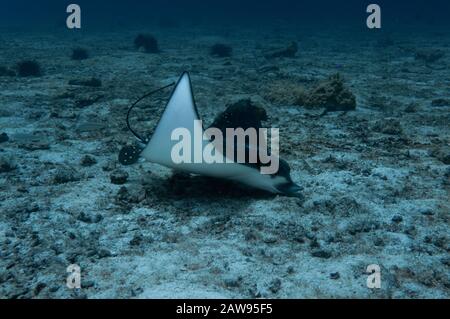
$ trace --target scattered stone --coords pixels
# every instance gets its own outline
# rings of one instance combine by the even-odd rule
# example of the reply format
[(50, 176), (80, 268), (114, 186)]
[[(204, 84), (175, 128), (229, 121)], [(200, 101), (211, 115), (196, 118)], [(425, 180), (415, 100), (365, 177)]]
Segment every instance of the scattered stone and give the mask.
[(232, 47), (224, 44), (218, 43), (216, 44), (214, 44), (210, 49), (210, 55), (224, 58), (222, 57), (230, 57), (232, 54)]
[(96, 164), (97, 162), (97, 161), (94, 156), (89, 155), (85, 155), (81, 158), (80, 163), (81, 165), (85, 167), (88, 167)]
[(0, 143), (3, 143), (9, 141), (9, 138), (7, 134), (5, 133), (1, 133), (0, 136)]
[(31, 60), (24, 60), (26, 61), (22, 61), (17, 64), (18, 75), (22, 77), (37, 76), (41, 76), (42, 74), (41, 68), (38, 62)]
[(43, 282), (39, 282), (34, 289), (34, 295), (36, 295), (37, 296), (46, 286), (47, 288), (47, 284)]
[(172, 232), (165, 233), (162, 238), (163, 242), (170, 243), (178, 243), (180, 239), (181, 235), (180, 233), (174, 231), (170, 231)]
[(158, 47), (158, 43), (155, 37), (151, 35), (145, 34), (140, 34), (135, 38), (134, 43), (134, 45), (137, 50), (142, 49), (147, 53), (156, 53), (160, 52), (159, 48)]
[(116, 167), (116, 163), (114, 162), (108, 162), (102, 166), (102, 170), (106, 172), (108, 172), (114, 170)]
[(117, 169), (113, 171), (110, 176), (111, 183), (118, 185), (120, 185), (125, 184), (129, 176), (129, 175), (126, 171), (119, 169)]
[(402, 133), (402, 128), (400, 123), (397, 119), (393, 118), (385, 118), (387, 119), (377, 121), (372, 127), (373, 131), (385, 134), (392, 135), (398, 135)]
[(406, 107), (404, 111), (407, 113), (415, 113), (417, 110), (417, 105), (416, 105), (413, 103), (410, 104)]
[(268, 119), (266, 111), (264, 108), (257, 106), (249, 99), (243, 99), (231, 104), (228, 104), (226, 110), (219, 114), (211, 125), (211, 127), (217, 128), (221, 130), (225, 135), (226, 128), (235, 127), (240, 127), (245, 130), (249, 128), (253, 128), (258, 129), (262, 127), (262, 121), (266, 121)]
[(77, 292), (75, 293), (73, 298), (79, 300), (88, 299), (87, 295), (88, 294), (84, 293)]
[(102, 85), (102, 83), (100, 79), (94, 78), (90, 78), (92, 79), (74, 79), (69, 81), (68, 84), (71, 85), (85, 86), (92, 87), (101, 87)]
[(6, 270), (2, 270), (1, 272), (0, 270), (0, 284), (2, 284), (6, 282), (12, 278), (12, 276), (11, 272), (7, 272)]
[(98, 223), (102, 221), (103, 220), (103, 216), (99, 213), (97, 214), (96, 214), (93, 220), (94, 223)]
[(434, 157), (446, 165), (450, 165), (450, 146), (445, 146), (443, 147), (435, 150), (430, 154)]
[(314, 239), (312, 239), (309, 245), (310, 248), (320, 248), (320, 244), (315, 237)]
[(142, 287), (138, 287), (136, 288), (132, 288), (131, 291), (131, 295), (133, 298), (138, 296), (144, 292), (144, 289)]
[(442, 146), (444, 147), (433, 149), (430, 153), (430, 155), (434, 157), (446, 165), (450, 165), (450, 146)]
[(356, 99), (352, 92), (347, 88), (346, 88), (342, 79), (339, 73), (331, 76), (327, 79), (321, 82), (303, 97), (299, 97), (297, 104), (302, 105), (308, 108), (325, 108), (326, 112), (355, 110), (356, 106)]
[(132, 246), (136, 246), (140, 245), (143, 239), (141, 235), (135, 235), (131, 241), (130, 240), (130, 245)]
[(440, 99), (434, 99), (431, 104), (433, 107), (437, 107), (450, 106), (450, 100), (448, 99), (438, 98)]
[(9, 76), (11, 77), (16, 75), (16, 73), (12, 70), (2, 66), (0, 66), (0, 77), (5, 76)]
[(50, 145), (48, 141), (46, 140), (41, 140), (35, 139), (37, 140), (31, 140), (20, 142), (18, 146), (21, 148), (22, 148), (29, 151), (44, 150), (48, 150), (50, 149)]
[(95, 282), (92, 280), (82, 280), (81, 283), (81, 288), (84, 289), (91, 288), (95, 286)]
[(240, 277), (234, 278), (228, 278), (224, 279), (224, 283), (226, 287), (231, 288), (237, 288), (241, 286), (242, 278), (242, 277), (238, 276)]
[(416, 52), (415, 57), (416, 60), (420, 60), (425, 62), (426, 63), (433, 63), (439, 60), (445, 56), (445, 52), (442, 50), (437, 49), (434, 49), (430, 50), (421, 50)]
[(91, 105), (97, 102), (104, 97), (100, 94), (96, 94), (96, 95), (80, 97), (75, 101), (75, 106), (79, 108), (86, 107)]
[(5, 173), (10, 172), (16, 169), (17, 167), (17, 166), (11, 158), (4, 156), (0, 156), (0, 173)]
[(72, 51), (71, 59), (74, 60), (84, 60), (89, 58), (89, 55), (87, 50), (83, 48), (74, 48)]
[(122, 186), (117, 193), (116, 198), (119, 201), (125, 202), (129, 202), (129, 194), (128, 189), (124, 186)]
[(81, 133), (87, 133), (97, 137), (100, 133), (103, 130), (107, 127), (105, 122), (98, 118), (92, 118), (94, 119), (86, 120), (81, 120), (76, 126), (76, 132)]
[(72, 240), (76, 239), (76, 235), (72, 232), (68, 232), (68, 237)]
[(264, 297), (263, 296), (263, 292), (258, 288), (257, 284), (253, 283), (253, 285), (252, 283), (248, 289), (249, 295), (250, 293), (251, 298), (255, 298), (255, 299)]
[(340, 278), (340, 274), (339, 272), (335, 272), (330, 274), (330, 279), (336, 280)]
[[(50, 116), (54, 118), (70, 119), (74, 119), (77, 117), (77, 113), (74, 112), (70, 110), (65, 109), (63, 110), (55, 110), (55, 109), (51, 111)], [(71, 97), (71, 98), (75, 97), (75, 95)]]
[(385, 245), (383, 238), (379, 237), (377, 237), (374, 241), (374, 245), (378, 247), (381, 247)]
[(332, 256), (331, 252), (330, 252), (326, 250), (320, 249), (315, 249), (317, 250), (313, 250), (311, 254), (313, 257), (327, 259), (331, 257)]
[(112, 253), (108, 250), (104, 248), (100, 249), (97, 252), (98, 257), (101, 258), (111, 257), (112, 255)]
[(399, 223), (403, 221), (403, 217), (399, 215), (395, 215), (392, 217), (392, 221), (396, 223)]
[(40, 207), (38, 203), (34, 202), (28, 202), (30, 203), (26, 203), (26, 204), (23, 211), (27, 213), (31, 213), (36, 212), (40, 210)]
[(283, 49), (277, 50), (266, 55), (267, 58), (275, 58), (282, 57), (293, 58), (295, 57), (298, 50), (298, 44), (294, 41), (287, 47)]
[(444, 257), (440, 259), (441, 263), (447, 266), (448, 267), (450, 267), (450, 257), (446, 256), (448, 257)]
[(375, 221), (363, 219), (363, 220), (358, 221), (353, 223), (347, 227), (348, 234), (355, 235), (359, 233), (367, 233), (371, 231), (375, 230), (379, 228), (379, 223)]
[(50, 285), (49, 292), (54, 293), (56, 293), (60, 288), (60, 286), (58, 285), (52, 285), (51, 287)]
[(435, 245), (436, 247), (443, 248), (443, 250), (446, 246), (448, 242), (448, 238), (445, 236), (435, 236), (433, 239), (433, 245)]
[(84, 212), (82, 212), (78, 215), (77, 219), (85, 223), (92, 223), (92, 219), (91, 216), (90, 216)]
[(425, 208), (420, 211), (421, 214), (426, 216), (430, 216), (434, 215), (434, 211), (433, 213), (432, 209), (428, 208)]
[(278, 278), (274, 278), (269, 285), (269, 290), (273, 293), (275, 294), (279, 292), (282, 286), (282, 283), (280, 279)]
[(288, 266), (287, 270), (285, 271), (289, 274), (291, 274), (295, 273), (295, 268), (292, 266)]
[(412, 237), (415, 237), (417, 234), (417, 228), (413, 225), (409, 225), (411, 226), (407, 226), (404, 230), (404, 232), (407, 236), (408, 235)]
[(255, 230), (251, 229), (249, 230), (248, 230), (244, 233), (244, 237), (246, 241), (253, 241), (258, 239), (258, 234)]
[(70, 167), (65, 166), (63, 167), (57, 168), (54, 174), (53, 179), (53, 183), (56, 184), (63, 184), (71, 182), (79, 181), (80, 180), (80, 176), (79, 175), (74, 169)]
[(124, 186), (122, 186), (117, 193), (116, 198), (117, 201), (122, 203), (135, 204), (142, 202), (145, 198), (146, 194), (145, 189), (141, 186), (135, 187), (131, 187), (133, 188), (129, 189)]
[(269, 244), (273, 244), (277, 242), (277, 237), (272, 235), (268, 235), (263, 238), (264, 243)]

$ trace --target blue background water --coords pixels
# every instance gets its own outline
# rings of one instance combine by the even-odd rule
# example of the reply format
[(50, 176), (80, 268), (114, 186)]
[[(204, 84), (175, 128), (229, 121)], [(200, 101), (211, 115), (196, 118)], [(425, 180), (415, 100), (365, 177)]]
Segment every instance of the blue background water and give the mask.
[(297, 24), (350, 26), (364, 24), (367, 15), (365, 9), (369, 3), (376, 3), (382, 6), (383, 29), (393, 29), (400, 26), (407, 27), (426, 27), (435, 26), (444, 28), (448, 26), (450, 11), (450, 0), (404, 0), (400, 1), (324, 0), (290, 0), (240, 1), (236, 0), (218, 1), (194, 0), (160, 0), (144, 1), (140, 0), (114, 1), (72, 0), (67, 1), (55, 0), (20, 0), (16, 1), (8, 0), (0, 0), (0, 26), (4, 28), (35, 29), (45, 28), (64, 27), (66, 17), (65, 8), (69, 3), (78, 3), (82, 7), (83, 28), (96, 28), (123, 27), (159, 23), (166, 26), (187, 26), (195, 24), (214, 24), (220, 26), (254, 24), (260, 25), (269, 24), (282, 20)]

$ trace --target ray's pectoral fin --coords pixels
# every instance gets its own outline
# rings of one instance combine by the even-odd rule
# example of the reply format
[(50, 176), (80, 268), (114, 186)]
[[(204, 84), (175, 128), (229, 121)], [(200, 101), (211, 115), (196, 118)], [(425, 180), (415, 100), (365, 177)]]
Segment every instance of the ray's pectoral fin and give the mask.
[(139, 146), (138, 145), (134, 145), (130, 146), (131, 145), (125, 145), (120, 151), (118, 157), (119, 163), (123, 165), (131, 165), (137, 162), (143, 149)]
[(142, 152), (142, 156), (151, 162), (157, 163), (165, 166), (177, 169), (182, 169), (183, 165), (175, 164), (172, 158), (172, 149), (177, 142), (172, 140), (173, 134), (182, 131), (194, 135), (193, 131), (198, 130), (199, 134), (203, 134), (203, 128), (200, 123), (195, 121), (200, 119), (195, 103), (190, 80), (188, 73), (184, 72), (179, 79), (174, 88), (167, 104), (155, 130), (146, 147)]

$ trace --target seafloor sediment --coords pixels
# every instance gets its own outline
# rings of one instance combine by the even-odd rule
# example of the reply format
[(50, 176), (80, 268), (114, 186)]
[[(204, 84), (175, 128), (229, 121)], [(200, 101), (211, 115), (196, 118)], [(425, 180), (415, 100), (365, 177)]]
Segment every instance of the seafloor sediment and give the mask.
[[(449, 298), (450, 280), (449, 276), (450, 78), (450, 35), (426, 30), (421, 34), (393, 33), (389, 39), (364, 33), (355, 36), (351, 31), (321, 32), (229, 29), (222, 31), (193, 28), (189, 31), (156, 31), (160, 52), (152, 54), (134, 50), (133, 40), (139, 31), (63, 34), (2, 33), (0, 65), (11, 69), (20, 60), (35, 59), (42, 65), (41, 77), (0, 76), (0, 133), (7, 133), (0, 146), (0, 298), (114, 298), (177, 297), (196, 298), (233, 297), (316, 298), (327, 297), (390, 298)], [(290, 164), (294, 181), (303, 186), (303, 199), (268, 195), (200, 177), (179, 176), (159, 165), (143, 163), (121, 168), (116, 159), (120, 147), (134, 139), (126, 128), (124, 116), (129, 104), (144, 93), (173, 81), (185, 70), (190, 71), (198, 108), (207, 125), (230, 103), (245, 97), (267, 110), (269, 125), (280, 128), (281, 154)], [(337, 72), (356, 99), (355, 111), (326, 113), (318, 107), (303, 107), (297, 98)], [(161, 94), (137, 109), (132, 118), (141, 131), (152, 131), (169, 94)], [(71, 290), (66, 287), (66, 266), (77, 263), (81, 268), (81, 290)], [(367, 289), (366, 266), (378, 263), (382, 273), (381, 289)], [(214, 43), (226, 43), (234, 48), (231, 57), (210, 56), (209, 49)], [(294, 41), (299, 45), (295, 57), (272, 56), (268, 53), (287, 46)], [(72, 47), (86, 47), (90, 58), (80, 61), (70, 59)], [(101, 85), (72, 85), (94, 77), (101, 80)], [(444, 52), (436, 60), (431, 53)]]

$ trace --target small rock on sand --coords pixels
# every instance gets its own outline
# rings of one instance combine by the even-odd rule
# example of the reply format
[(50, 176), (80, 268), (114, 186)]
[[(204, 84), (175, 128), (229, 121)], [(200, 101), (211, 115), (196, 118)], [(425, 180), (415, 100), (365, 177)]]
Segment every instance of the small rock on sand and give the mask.
[(1, 133), (0, 136), (0, 143), (1, 143), (9, 141), (9, 138), (7, 134), (5, 133)]
[(123, 170), (119, 169), (117, 169), (113, 171), (110, 176), (111, 182), (112, 183), (118, 185), (120, 185), (125, 184), (129, 176), (127, 172)]
[(11, 158), (5, 156), (1, 156), (0, 159), (0, 173), (5, 173), (10, 172), (16, 169), (17, 166)]

